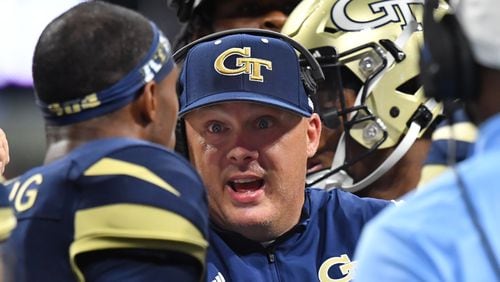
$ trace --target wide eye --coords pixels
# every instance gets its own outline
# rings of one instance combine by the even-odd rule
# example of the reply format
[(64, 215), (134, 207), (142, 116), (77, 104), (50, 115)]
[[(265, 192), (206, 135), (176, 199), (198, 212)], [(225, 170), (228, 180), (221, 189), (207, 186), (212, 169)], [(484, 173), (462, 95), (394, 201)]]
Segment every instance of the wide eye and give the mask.
[(272, 120), (268, 117), (262, 117), (257, 120), (257, 127), (260, 129), (265, 129), (269, 128), (272, 124)]
[(224, 126), (220, 123), (216, 122), (212, 122), (212, 123), (208, 125), (208, 131), (211, 133), (216, 133), (214, 134), (220, 133), (224, 130)]

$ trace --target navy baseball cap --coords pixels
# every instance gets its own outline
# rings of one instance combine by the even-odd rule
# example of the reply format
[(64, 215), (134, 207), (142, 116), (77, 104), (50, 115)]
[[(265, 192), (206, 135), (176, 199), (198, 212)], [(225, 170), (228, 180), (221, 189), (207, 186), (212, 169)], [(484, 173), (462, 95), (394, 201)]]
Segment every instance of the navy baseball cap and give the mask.
[(241, 34), (234, 34), (210, 41), (200, 43), (191, 48), (187, 53), (180, 79), (181, 91), (179, 117), (187, 113), (198, 108), (224, 102), (237, 101), (247, 101), (277, 107), (307, 117), (311, 116), (313, 109), (301, 79), (299, 61), (295, 49), (288, 43), (278, 38), (257, 35)]

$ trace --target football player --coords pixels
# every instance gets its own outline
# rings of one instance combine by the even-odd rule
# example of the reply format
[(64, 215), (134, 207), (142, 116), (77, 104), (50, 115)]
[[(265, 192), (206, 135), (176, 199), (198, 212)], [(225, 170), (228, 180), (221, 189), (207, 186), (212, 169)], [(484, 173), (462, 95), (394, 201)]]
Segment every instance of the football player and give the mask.
[(37, 43), (33, 59), (33, 73), (37, 103), (44, 115), (48, 145), (44, 165), (30, 170), (8, 184), (10, 199), (19, 223), (5, 246), (16, 256), (11, 272), (14, 281), (152, 281), (162, 277), (177, 281), (199, 281), (203, 275), (207, 238), (207, 208), (205, 194), (200, 178), (187, 162), (172, 151), (175, 141), (175, 126), (179, 103), (174, 89), (179, 72), (172, 58), (169, 42), (154, 24), (136, 12), (104, 2), (94, 1), (79, 4), (53, 20), (43, 31)]
[[(431, 142), (427, 133), (442, 110), (442, 105), (435, 100), (425, 97), (419, 78), (418, 48), (422, 42), (422, 20), (423, 1), (411, 1), (329, 0), (325, 1), (305, 0), (291, 14), (282, 31), (306, 46), (320, 62), (327, 78), (321, 86), (317, 96), (317, 109), (325, 126), (319, 153), (309, 161), (310, 174), (308, 180), (310, 185), (330, 188), (337, 187), (360, 195), (394, 200), (417, 186), (422, 165)], [(342, 85), (335, 83), (337, 77), (341, 77)]]

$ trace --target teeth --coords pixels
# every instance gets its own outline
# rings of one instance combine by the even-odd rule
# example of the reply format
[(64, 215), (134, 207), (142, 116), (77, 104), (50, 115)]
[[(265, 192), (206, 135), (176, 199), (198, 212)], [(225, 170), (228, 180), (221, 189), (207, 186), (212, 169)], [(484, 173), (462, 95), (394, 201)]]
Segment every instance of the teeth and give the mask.
[(255, 181), (255, 179), (237, 179), (239, 180), (235, 180), (232, 182), (237, 183), (247, 183)]

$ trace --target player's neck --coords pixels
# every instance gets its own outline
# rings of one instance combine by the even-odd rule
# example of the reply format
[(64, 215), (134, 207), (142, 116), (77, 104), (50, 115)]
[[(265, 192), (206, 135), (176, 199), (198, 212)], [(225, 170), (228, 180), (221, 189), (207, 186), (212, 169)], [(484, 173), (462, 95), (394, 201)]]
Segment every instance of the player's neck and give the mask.
[(75, 144), (70, 144), (72, 143), (67, 140), (61, 140), (58, 142), (53, 142), (48, 144), (44, 161), (44, 164), (47, 164), (61, 158), (67, 154), (72, 150), (77, 147)]
[(100, 139), (117, 137), (140, 138), (142, 137), (141, 129), (133, 124), (124, 122), (122, 123), (107, 123), (103, 124), (102, 121), (93, 121), (89, 122), (84, 122), (67, 126), (47, 126), (46, 128), (47, 148), (44, 163), (49, 163), (64, 156), (76, 148), (86, 143)]
[(52, 128), (48, 127), (46, 128), (47, 142), (47, 148), (44, 161), (44, 164), (46, 164), (63, 157), (69, 153), (76, 148), (80, 146), (93, 140), (104, 138), (104, 135), (100, 133), (98, 129), (86, 128), (70, 126), (71, 127), (56, 127)]

